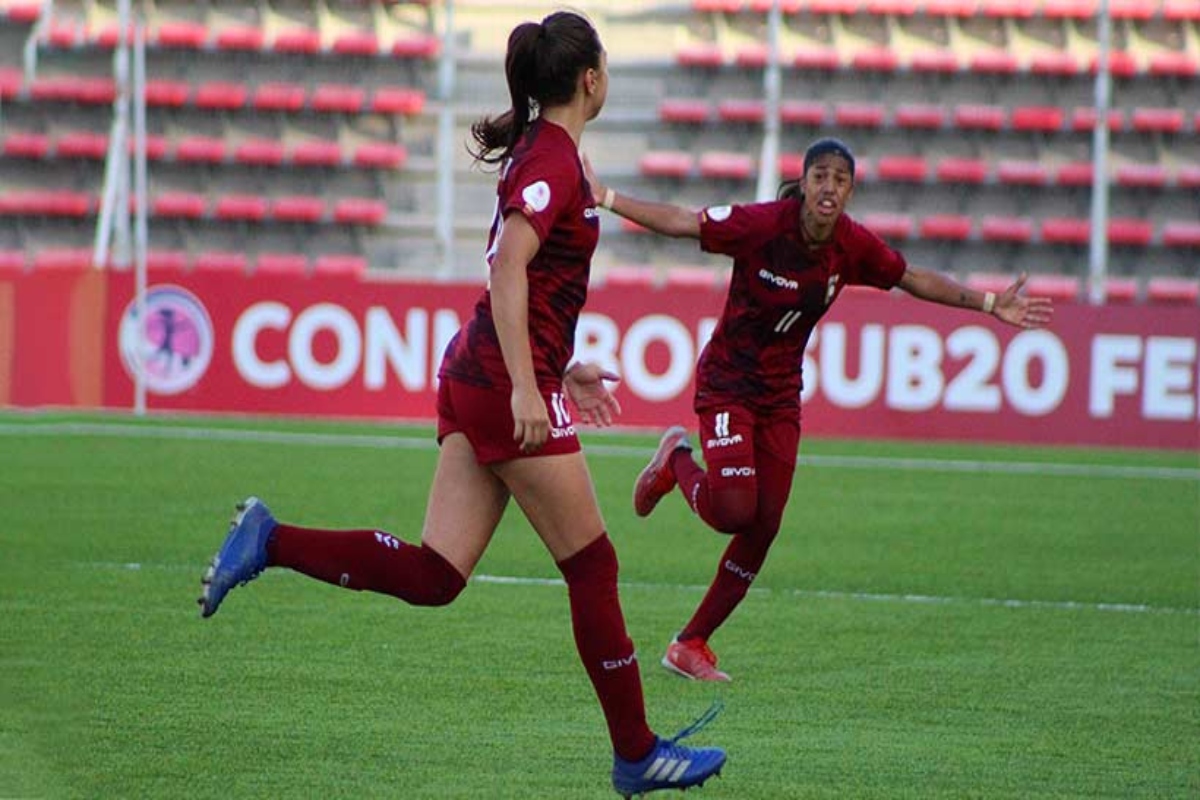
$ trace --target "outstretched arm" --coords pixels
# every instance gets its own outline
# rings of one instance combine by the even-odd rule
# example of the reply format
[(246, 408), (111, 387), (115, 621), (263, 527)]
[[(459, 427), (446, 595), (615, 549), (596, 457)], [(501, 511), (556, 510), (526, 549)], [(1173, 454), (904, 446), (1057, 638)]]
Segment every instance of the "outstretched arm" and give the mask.
[(984, 292), (967, 287), (940, 273), (909, 266), (899, 283), (900, 288), (917, 298), (950, 306), (982, 310), (1009, 324), (1024, 328), (1036, 328), (1048, 325), (1053, 315), (1052, 299), (1043, 297), (1029, 297), (1019, 294), (1028, 277), (1024, 272), (1003, 293)]
[(698, 239), (700, 235), (700, 220), (698, 211), (671, 204), (644, 201), (625, 194), (618, 194), (609, 187), (601, 184), (586, 155), (582, 155), (586, 177), (591, 187), (594, 202), (655, 232), (672, 237)]

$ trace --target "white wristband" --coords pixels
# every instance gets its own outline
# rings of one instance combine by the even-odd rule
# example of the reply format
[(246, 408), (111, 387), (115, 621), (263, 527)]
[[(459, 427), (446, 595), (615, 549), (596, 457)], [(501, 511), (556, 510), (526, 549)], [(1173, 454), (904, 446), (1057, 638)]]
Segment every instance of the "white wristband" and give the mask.
[(982, 311), (987, 314), (991, 314), (995, 305), (996, 295), (994, 292), (989, 291), (985, 292), (982, 307)]
[(602, 207), (607, 210), (611, 210), (615, 199), (615, 192), (611, 187), (607, 187), (603, 198), (601, 202)]

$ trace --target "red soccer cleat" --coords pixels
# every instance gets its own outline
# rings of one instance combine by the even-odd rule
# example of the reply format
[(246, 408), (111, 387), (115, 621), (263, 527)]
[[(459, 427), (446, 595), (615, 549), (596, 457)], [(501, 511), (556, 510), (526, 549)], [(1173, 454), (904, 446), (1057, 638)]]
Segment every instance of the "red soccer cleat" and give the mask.
[(652, 459), (639, 475), (634, 488), (633, 501), (636, 514), (641, 517), (646, 517), (651, 513), (661, 499), (669, 493), (676, 485), (676, 479), (670, 467), (670, 457), (678, 449), (692, 450), (686, 429), (681, 426), (672, 426), (666, 430)]
[(732, 680), (727, 673), (716, 669), (717, 658), (704, 639), (694, 638), (682, 641), (675, 639), (669, 646), (661, 662), (664, 667), (678, 675), (694, 680), (728, 682)]

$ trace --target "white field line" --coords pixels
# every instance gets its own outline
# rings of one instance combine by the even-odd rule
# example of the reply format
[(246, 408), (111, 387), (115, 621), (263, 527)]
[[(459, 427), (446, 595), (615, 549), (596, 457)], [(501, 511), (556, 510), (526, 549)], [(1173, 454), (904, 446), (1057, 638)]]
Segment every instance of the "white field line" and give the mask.
[[(1182, 615), (1200, 616), (1200, 608), (1186, 608), (1127, 603), (1032, 600), (888, 593), (856, 592), (833, 590), (751, 588), (750, 593), (761, 596), (777, 596), (824, 600), (930, 605), (959, 605), (1030, 610), (1075, 611), (1112, 613)], [(138, 571), (145, 569), (176, 572), (189, 571), (201, 574), (202, 566), (174, 564), (155, 564), (132, 562), (75, 562), (74, 566), (85, 569), (109, 571), (115, 570)], [(474, 583), (523, 587), (567, 587), (562, 579), (476, 574), (469, 579)], [(620, 582), (623, 589), (634, 590), (704, 593), (708, 586), (646, 582)], [(267, 571), (264, 576), (277, 575), (279, 571)]]
[[(436, 450), (434, 437), (328, 433), (310, 433), (182, 426), (164, 426), (65, 422), (41, 424), (22, 424), (0, 423), (0, 436), (35, 436), (137, 438), (214, 441), (327, 447), (331, 446), (373, 449)], [(1200, 481), (1200, 468), (1180, 468), (1126, 465), (1025, 462), (1015, 461), (828, 455), (800, 455), (796, 462), (805, 467), (1000, 474), (1018, 474), (1068, 477)], [(589, 443), (584, 447), (589, 456), (643, 458), (653, 453), (653, 448)]]

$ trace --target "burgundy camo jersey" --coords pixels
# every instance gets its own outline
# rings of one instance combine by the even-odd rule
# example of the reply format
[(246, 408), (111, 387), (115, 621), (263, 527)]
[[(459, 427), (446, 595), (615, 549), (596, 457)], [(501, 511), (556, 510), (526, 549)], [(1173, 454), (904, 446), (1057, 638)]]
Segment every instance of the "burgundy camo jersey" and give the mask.
[(695, 404), (697, 410), (726, 402), (761, 410), (771, 410), (800, 405), (802, 355), (814, 327), (846, 285), (865, 285), (886, 289), (896, 286), (907, 268), (901, 255), (844, 213), (836, 223), (832, 242), (816, 249), (807, 248), (799, 228), (801, 200), (791, 199), (772, 202), (708, 208), (701, 213), (701, 246), (705, 251), (734, 257), (733, 275), (722, 316), (699, 360)]
[[(522, 213), (538, 235), (542, 245), (527, 267), (530, 341), (537, 383), (543, 391), (558, 387), (572, 354), (577, 319), (586, 299), (591, 260), (599, 235), (599, 216), (594, 207), (574, 141), (565, 130), (555, 124), (538, 119), (530, 126), (500, 174), (496, 211), (489, 236), (486, 260), (490, 268), (505, 217), (511, 213)], [(475, 307), (473, 316), (448, 344), (438, 377), (450, 377), (478, 387), (511, 390), (511, 381), (505, 367), (492, 314), (490, 291), (485, 290)]]

